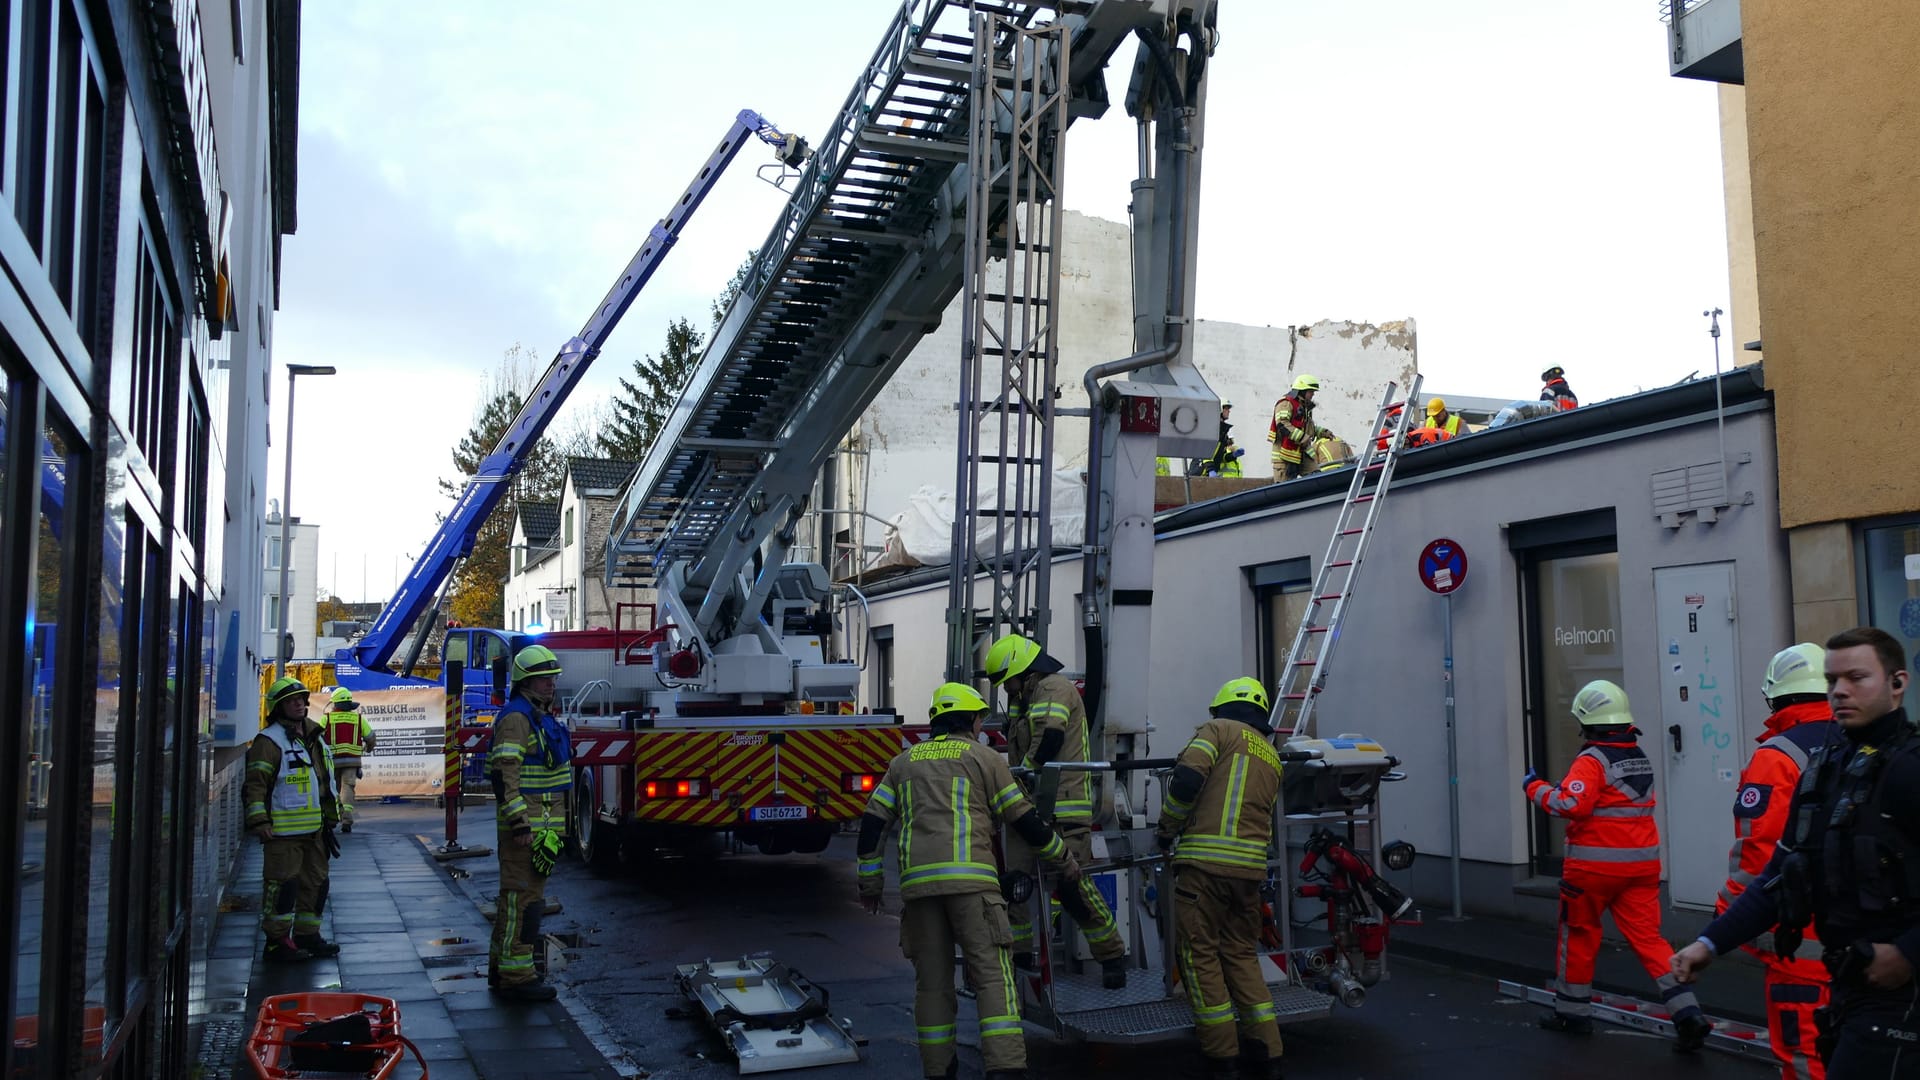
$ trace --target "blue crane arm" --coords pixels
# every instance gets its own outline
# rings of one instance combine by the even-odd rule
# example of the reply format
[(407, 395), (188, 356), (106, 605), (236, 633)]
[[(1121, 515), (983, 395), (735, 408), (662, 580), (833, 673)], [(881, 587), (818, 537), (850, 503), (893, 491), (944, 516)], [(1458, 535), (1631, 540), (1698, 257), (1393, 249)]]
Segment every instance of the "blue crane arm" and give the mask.
[(578, 335), (565, 343), (492, 452), (482, 461), (442, 523), (361, 642), (338, 652), (337, 658), (367, 670), (386, 671), (400, 641), (430, 607), (458, 560), (470, 554), (478, 531), (506, 493), (512, 479), (631, 304), (679, 238), (681, 230), (750, 136), (774, 146), (783, 164), (797, 167), (810, 153), (804, 140), (783, 133), (753, 110), (742, 110), (671, 210), (656, 225)]

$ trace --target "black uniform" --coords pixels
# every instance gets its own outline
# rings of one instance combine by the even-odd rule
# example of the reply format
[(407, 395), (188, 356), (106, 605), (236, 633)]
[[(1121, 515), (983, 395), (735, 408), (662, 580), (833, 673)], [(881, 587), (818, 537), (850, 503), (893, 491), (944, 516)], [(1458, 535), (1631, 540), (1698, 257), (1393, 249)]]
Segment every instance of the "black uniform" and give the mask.
[(1764, 872), (1702, 935), (1722, 955), (1781, 922), (1780, 947), (1791, 950), (1798, 938), (1785, 928), (1804, 925), (1808, 915), (1825, 950), (1823, 959), (1833, 978), (1832, 1003), (1820, 1020), (1822, 1054), (1834, 1079), (1920, 1077), (1920, 978), (1892, 990), (1871, 986), (1864, 977), (1875, 943), (1892, 943), (1920, 972), (1920, 738), (1900, 709), (1857, 729), (1838, 727), (1810, 758), (1790, 809), (1787, 831)]

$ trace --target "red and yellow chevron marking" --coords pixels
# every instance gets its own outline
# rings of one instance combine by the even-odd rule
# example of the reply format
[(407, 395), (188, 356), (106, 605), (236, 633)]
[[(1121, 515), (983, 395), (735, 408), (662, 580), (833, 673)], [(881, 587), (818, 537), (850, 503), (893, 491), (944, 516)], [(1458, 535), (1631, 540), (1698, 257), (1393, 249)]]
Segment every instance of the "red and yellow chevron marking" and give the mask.
[[(844, 791), (845, 774), (881, 773), (904, 746), (898, 727), (865, 727), (786, 729), (784, 742), (776, 747), (767, 737), (779, 728), (761, 727), (708, 731), (657, 731), (637, 733), (634, 761), (636, 818), (643, 821), (723, 828), (748, 820), (748, 812), (756, 806), (803, 805), (813, 809), (809, 821), (844, 822), (859, 818), (868, 796)], [(646, 780), (704, 778), (707, 792), (698, 798), (644, 798)]]

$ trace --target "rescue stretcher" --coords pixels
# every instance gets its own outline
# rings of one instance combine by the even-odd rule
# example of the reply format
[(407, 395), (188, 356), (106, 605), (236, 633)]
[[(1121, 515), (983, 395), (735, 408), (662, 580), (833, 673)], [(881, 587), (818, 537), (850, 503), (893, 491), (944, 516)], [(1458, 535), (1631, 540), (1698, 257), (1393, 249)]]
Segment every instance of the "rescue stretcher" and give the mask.
[(410, 1051), (420, 1066), (420, 1080), (429, 1080), (428, 1066), (418, 1049), (400, 1033), (400, 1011), (395, 1000), (364, 994), (337, 992), (309, 992), (268, 997), (263, 1003), (246, 1046), (246, 1059), (259, 1080), (295, 1080), (318, 1077), (363, 1077), (369, 1080), (388, 1080)]

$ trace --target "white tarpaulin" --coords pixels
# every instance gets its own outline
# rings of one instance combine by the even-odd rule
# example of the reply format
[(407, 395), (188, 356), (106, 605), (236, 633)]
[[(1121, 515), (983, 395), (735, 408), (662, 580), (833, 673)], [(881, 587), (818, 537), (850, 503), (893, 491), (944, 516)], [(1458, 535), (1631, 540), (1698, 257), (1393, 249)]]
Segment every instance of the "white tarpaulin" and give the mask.
[[(907, 508), (891, 519), (885, 551), (874, 567), (926, 565), (945, 565), (951, 560), (956, 499), (951, 491), (923, 485), (910, 496)], [(1083, 474), (1079, 469), (1059, 469), (1053, 473), (1051, 493), (1051, 541), (1054, 548), (1081, 546), (1084, 531), (1086, 496)], [(983, 558), (993, 552), (999, 517), (982, 514), (976, 519), (976, 546)], [(997, 509), (996, 493), (991, 488), (983, 492), (983, 509)]]

